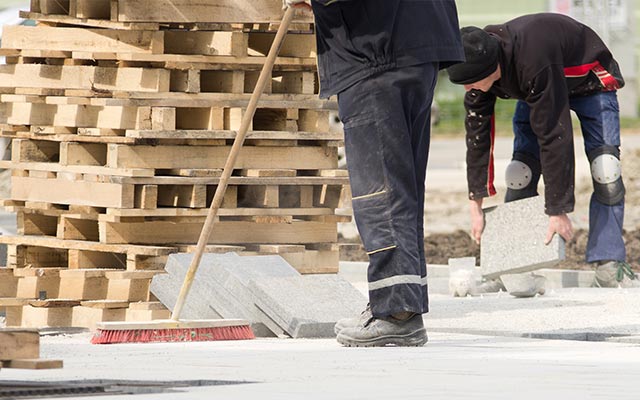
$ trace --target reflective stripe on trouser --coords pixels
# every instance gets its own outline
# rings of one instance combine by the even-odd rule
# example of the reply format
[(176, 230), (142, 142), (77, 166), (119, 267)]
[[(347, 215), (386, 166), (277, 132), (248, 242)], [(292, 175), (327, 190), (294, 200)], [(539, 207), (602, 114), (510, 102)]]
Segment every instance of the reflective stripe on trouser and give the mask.
[[(570, 98), (570, 107), (579, 118), (585, 146), (585, 153), (602, 146), (612, 146), (619, 148), (620, 142), (619, 109), (616, 92), (602, 92), (589, 96)], [(599, 202), (592, 194), (589, 211), (589, 235), (586, 253), (586, 262), (593, 262), (607, 260), (615, 260), (622, 261), (626, 259), (626, 253), (623, 238), (624, 199), (614, 205), (607, 205)], [(539, 148), (537, 139), (529, 123), (529, 107), (524, 101), (518, 101), (514, 118), (514, 152), (523, 152), (535, 156), (539, 159)]]
[(383, 72), (360, 82), (339, 94), (338, 99), (341, 118), (345, 127), (345, 148), (353, 198), (352, 202), (356, 224), (370, 260), (368, 272), (370, 302), (373, 315), (380, 317), (403, 311), (424, 313), (428, 311), (423, 225), (425, 177), (429, 146), (431, 105), (438, 68), (438, 64), (425, 64)]

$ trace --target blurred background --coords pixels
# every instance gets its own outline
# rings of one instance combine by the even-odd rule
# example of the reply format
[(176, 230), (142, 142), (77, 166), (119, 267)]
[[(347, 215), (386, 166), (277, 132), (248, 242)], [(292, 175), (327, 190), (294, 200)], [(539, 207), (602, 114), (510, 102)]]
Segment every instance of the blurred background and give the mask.
[[(640, 109), (638, 99), (640, 91), (640, 84), (638, 77), (640, 66), (640, 41), (637, 34), (640, 23), (640, 1), (635, 0), (477, 0), (456, 0), (461, 26), (475, 25), (481, 27), (492, 24), (499, 24), (521, 15), (526, 14), (552, 11), (569, 15), (586, 24), (596, 31), (607, 44), (621, 67), (626, 83), (625, 88), (618, 92), (621, 114), (621, 123), (623, 131), (640, 132)], [(436, 100), (439, 115), (438, 122), (434, 128), (434, 134), (446, 135), (462, 134), (463, 128), (464, 110), (462, 104), (463, 88), (449, 83), (446, 73), (442, 73), (437, 87)], [(498, 101), (496, 108), (496, 129), (498, 135), (511, 135), (511, 118), (516, 101)]]
[[(609, 47), (620, 64), (627, 86), (618, 93), (620, 102), (623, 130), (628, 131), (640, 132), (640, 108), (638, 99), (640, 91), (640, 84), (638, 77), (640, 66), (640, 41), (637, 34), (637, 30), (640, 23), (640, 0), (634, 0), (456, 0), (461, 26), (473, 25), (481, 27), (491, 24), (499, 24), (524, 14), (553, 11), (569, 15), (585, 23), (597, 31)], [(464, 93), (463, 88), (449, 83), (445, 71), (440, 76), (435, 98), (434, 113), (435, 126), (433, 133), (442, 136), (462, 134), (463, 130), (464, 110), (462, 104)], [(28, 10), (29, 0), (0, 0), (0, 25), (32, 23), (29, 21), (23, 21), (18, 18), (19, 9)], [(511, 135), (511, 116), (515, 105), (515, 101), (499, 101), (496, 110), (496, 125), (498, 135)]]

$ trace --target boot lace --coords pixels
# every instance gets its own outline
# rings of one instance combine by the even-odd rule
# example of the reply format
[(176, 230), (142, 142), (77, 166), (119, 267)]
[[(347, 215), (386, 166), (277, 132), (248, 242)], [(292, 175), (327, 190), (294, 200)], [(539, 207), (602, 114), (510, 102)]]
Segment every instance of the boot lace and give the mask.
[(632, 280), (638, 279), (638, 278), (634, 271), (632, 270), (631, 265), (626, 262), (618, 262), (617, 265), (616, 280), (621, 283), (625, 276)]

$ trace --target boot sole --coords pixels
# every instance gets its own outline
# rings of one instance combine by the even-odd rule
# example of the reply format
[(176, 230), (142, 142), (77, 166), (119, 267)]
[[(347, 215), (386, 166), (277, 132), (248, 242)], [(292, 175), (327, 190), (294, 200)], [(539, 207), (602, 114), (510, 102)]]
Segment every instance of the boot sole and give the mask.
[(349, 347), (381, 347), (389, 345), (392, 345), (400, 347), (423, 347), (428, 341), (428, 337), (425, 329), (423, 328), (417, 331), (404, 335), (389, 335), (361, 341), (357, 340), (338, 334), (337, 341), (344, 346)]

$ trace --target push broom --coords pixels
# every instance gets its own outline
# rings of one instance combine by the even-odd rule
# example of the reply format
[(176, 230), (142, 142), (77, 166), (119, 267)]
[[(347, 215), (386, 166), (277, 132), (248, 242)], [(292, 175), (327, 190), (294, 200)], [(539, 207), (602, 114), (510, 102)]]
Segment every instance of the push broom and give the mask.
[(176, 342), (253, 339), (254, 335), (248, 321), (239, 319), (186, 320), (180, 320), (179, 317), (189, 293), (205, 249), (213, 230), (215, 219), (221, 204), (238, 155), (242, 147), (250, 124), (254, 116), (259, 99), (271, 74), (277, 56), (294, 14), (294, 9), (290, 6), (286, 11), (264, 64), (231, 149), (227, 159), (204, 224), (198, 240), (197, 245), (170, 319), (147, 322), (105, 322), (97, 324), (97, 330), (90, 343), (95, 344), (155, 342)]

